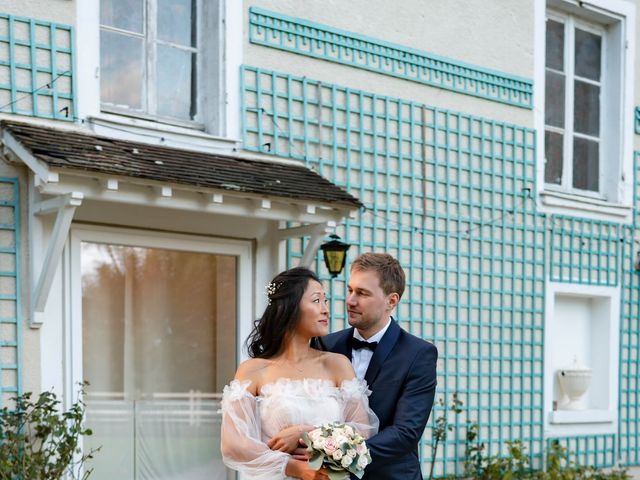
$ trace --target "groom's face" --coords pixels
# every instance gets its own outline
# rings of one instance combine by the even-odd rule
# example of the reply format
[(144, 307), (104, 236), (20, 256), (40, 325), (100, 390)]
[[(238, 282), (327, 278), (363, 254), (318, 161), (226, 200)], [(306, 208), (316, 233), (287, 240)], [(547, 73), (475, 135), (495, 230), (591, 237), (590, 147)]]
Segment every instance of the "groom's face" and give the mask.
[(367, 270), (351, 270), (348, 286), (348, 293), (346, 301), (349, 324), (359, 330), (360, 334), (367, 338), (375, 334), (385, 326), (391, 311), (390, 301), (389, 296), (385, 294), (380, 285), (378, 275), (375, 271)]

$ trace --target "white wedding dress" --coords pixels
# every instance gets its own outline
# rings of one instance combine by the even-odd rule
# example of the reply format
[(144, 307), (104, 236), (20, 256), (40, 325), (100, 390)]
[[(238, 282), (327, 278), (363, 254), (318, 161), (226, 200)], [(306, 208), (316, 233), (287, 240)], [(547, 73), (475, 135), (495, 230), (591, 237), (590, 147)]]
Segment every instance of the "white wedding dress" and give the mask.
[(287, 453), (270, 450), (266, 444), (269, 439), (283, 429), (293, 425), (320, 425), (327, 422), (340, 421), (353, 425), (366, 439), (377, 432), (378, 421), (368, 404), (369, 391), (365, 382), (356, 378), (345, 381), (337, 388), (332, 381), (312, 378), (298, 380), (282, 378), (275, 382), (263, 385), (257, 397), (248, 392), (250, 381), (233, 381), (224, 388), (222, 402), (222, 452), (225, 465), (244, 474), (244, 478), (254, 480), (273, 480), (290, 478), (284, 472), (290, 457)]

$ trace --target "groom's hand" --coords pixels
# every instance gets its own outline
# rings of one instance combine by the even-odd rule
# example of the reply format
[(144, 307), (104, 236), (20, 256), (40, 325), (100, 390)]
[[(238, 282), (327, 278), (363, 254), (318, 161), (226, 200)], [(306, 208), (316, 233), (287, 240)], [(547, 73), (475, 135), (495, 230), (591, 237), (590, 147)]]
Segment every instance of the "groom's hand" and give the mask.
[(300, 443), (301, 437), (301, 430), (299, 426), (295, 425), (294, 426), (288, 427), (282, 430), (275, 435), (267, 442), (267, 446), (272, 450), (276, 451), (280, 451), (291, 454), (296, 450)]
[(291, 454), (293, 458), (299, 460), (304, 461), (308, 461), (310, 457), (309, 455), (309, 451), (307, 450), (306, 446), (302, 440), (300, 440), (299, 444), (300, 446), (294, 450)]

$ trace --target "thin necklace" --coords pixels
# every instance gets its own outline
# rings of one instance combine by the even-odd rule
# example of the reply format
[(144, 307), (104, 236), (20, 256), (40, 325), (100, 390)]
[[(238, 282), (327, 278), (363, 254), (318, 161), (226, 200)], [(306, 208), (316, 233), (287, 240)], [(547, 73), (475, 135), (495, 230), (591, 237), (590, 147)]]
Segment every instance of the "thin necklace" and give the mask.
[[(303, 373), (304, 369), (305, 371), (305, 366), (302, 366), (302, 368), (299, 368), (293, 363), (289, 360), (288, 359), (284, 359), (280, 361), (287, 364), (300, 373)], [(305, 357), (304, 360), (311, 358), (311, 356), (307, 356), (309, 357)]]

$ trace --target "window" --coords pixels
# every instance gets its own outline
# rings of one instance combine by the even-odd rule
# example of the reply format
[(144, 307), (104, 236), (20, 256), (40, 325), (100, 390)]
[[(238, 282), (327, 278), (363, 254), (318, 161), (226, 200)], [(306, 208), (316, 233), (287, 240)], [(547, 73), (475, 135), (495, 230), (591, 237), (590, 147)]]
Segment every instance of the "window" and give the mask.
[(635, 5), (625, 0), (548, 0), (536, 10), (538, 47), (540, 55), (536, 61), (536, 85), (540, 86), (539, 94), (535, 95), (536, 125), (540, 133), (538, 141), (541, 162), (539, 172), (542, 204), (547, 211), (569, 214), (580, 213), (592, 218), (629, 219), (632, 201), (633, 151), (633, 59), (635, 47)]
[(548, 16), (546, 27), (546, 70), (545, 125), (545, 183), (558, 185), (568, 190), (573, 189), (591, 192), (600, 192), (601, 125), (603, 61), (603, 29), (578, 21), (573, 16)]
[[(203, 70), (203, 65), (212, 59), (216, 64), (212, 45), (203, 45), (201, 31), (209, 24), (214, 24), (211, 13), (216, 2), (192, 0), (100, 0), (100, 30), (101, 104), (104, 109), (177, 121), (207, 124), (207, 119), (202, 112), (206, 109), (200, 100), (213, 86), (203, 82), (202, 78), (216, 78)], [(217, 35), (211, 34), (206, 37), (215, 40)]]

